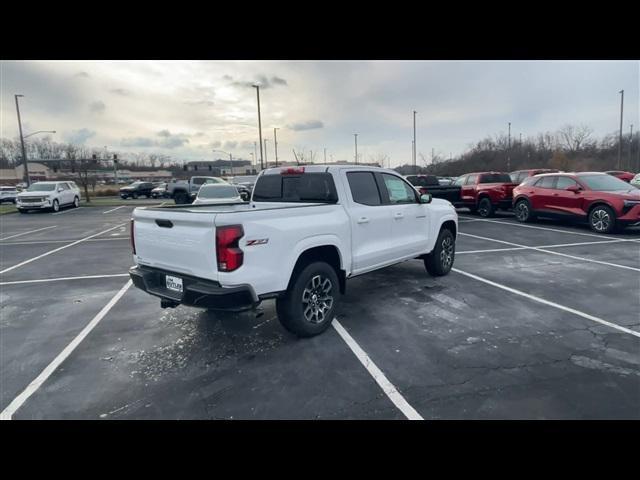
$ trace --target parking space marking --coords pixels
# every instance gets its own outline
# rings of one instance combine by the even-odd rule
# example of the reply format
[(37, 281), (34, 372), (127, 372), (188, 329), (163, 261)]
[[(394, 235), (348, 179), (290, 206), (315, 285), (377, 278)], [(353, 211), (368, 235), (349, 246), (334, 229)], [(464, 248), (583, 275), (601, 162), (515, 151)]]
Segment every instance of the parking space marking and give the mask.
[(53, 213), (53, 215), (58, 215), (72, 212), (76, 212), (80, 210), (79, 208), (72, 208), (70, 209)]
[(595, 245), (613, 243), (617, 243), (624, 242), (624, 239), (618, 239), (616, 240), (609, 240), (590, 242), (582, 242), (562, 244), (545, 245), (532, 247), (511, 247), (507, 248), (487, 249), (476, 250), (466, 251), (456, 251), (456, 254), (487, 253), (494, 252), (500, 252), (522, 250), (533, 248), (539, 249), (544, 248), (556, 248), (569, 247), (591, 245)]
[(38, 229), (25, 232), (24, 232), (6, 237), (0, 239), (0, 241), (4, 241), (9, 239), (14, 238), (32, 233), (34, 233), (48, 229), (57, 227), (54, 225), (52, 226), (45, 227)]
[(40, 255), (24, 261), (20, 263), (0, 271), (0, 274), (3, 274), (9, 271), (13, 270), (30, 263), (34, 261), (52, 254), (75, 245), (85, 241), (113, 230), (120, 227), (125, 224), (120, 224), (103, 231), (81, 239), (66, 245), (57, 248)]
[(120, 299), (126, 292), (133, 283), (130, 279), (114, 296), (105, 306), (65, 348), (12, 402), (0, 413), (0, 420), (11, 420), (13, 415), (25, 402), (50, 376), (75, 349)]
[(102, 214), (105, 214), (110, 213), (121, 208), (127, 207), (125, 206), (127, 205), (122, 205), (110, 210), (102, 212)]
[(640, 268), (638, 268), (597, 260), (567, 254), (533, 246), (526, 246), (506, 241), (459, 232), (460, 235), (468, 236), (479, 239), (510, 245), (522, 248), (565, 257), (577, 260), (600, 264), (608, 266), (640, 272)]
[[(601, 235), (575, 231), (565, 230), (553, 228), (530, 225), (519, 223), (485, 219), (474, 219), (470, 217), (463, 217), (465, 216), (459, 218), (470, 219), (485, 222), (496, 223), (506, 225), (543, 230), (552, 231), (562, 233), (580, 235), (594, 237), (602, 239), (616, 239), (616, 238)], [(630, 239), (627, 238), (623, 239), (617, 239), (618, 240), (630, 242), (640, 242), (640, 240), (634, 239)]]
[[(39, 244), (62, 243), (70, 243), (79, 239), (69, 239), (67, 240), (50, 240), (34, 241), (16, 242), (12, 242), (0, 243), (0, 246), (9, 245), (30, 245)], [(85, 241), (90, 242), (111, 241), (116, 240), (127, 240), (130, 238), (127, 236), (121, 236), (118, 238), (96, 238)]]
[(457, 268), (452, 268), (452, 271), (487, 284), (504, 290), (514, 294), (522, 296), (529, 299), (576, 315), (581, 317), (598, 323), (632, 335), (640, 338), (640, 332), (609, 322), (603, 319), (572, 308), (561, 305), (510, 287), (500, 284), (479, 276), (461, 270)]
[(63, 277), (44, 279), (26, 280), (18, 281), (0, 282), (0, 286), (21, 284), (38, 283), (61, 281), (74, 280), (95, 279), (108, 278), (127, 277), (130, 275), (127, 273), (123, 274), (117, 274), (95, 275), (83, 276), (67, 277)]
[(360, 362), (366, 369), (390, 400), (405, 416), (408, 420), (423, 420), (423, 418), (405, 399), (398, 391), (396, 387), (388, 380), (384, 374), (358, 344), (343, 327), (335, 317), (332, 326), (349, 347)]

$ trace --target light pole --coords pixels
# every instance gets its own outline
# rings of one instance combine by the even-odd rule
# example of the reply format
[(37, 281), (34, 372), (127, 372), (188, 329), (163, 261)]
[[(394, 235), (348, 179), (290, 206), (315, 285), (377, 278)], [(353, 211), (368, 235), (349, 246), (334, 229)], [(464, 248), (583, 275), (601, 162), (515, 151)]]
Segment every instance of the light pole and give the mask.
[(416, 171), (416, 159), (417, 161), (416, 152), (417, 152), (416, 145), (416, 115), (417, 111), (413, 110), (413, 150), (412, 152), (413, 158), (414, 174)]
[(629, 154), (628, 169), (631, 170), (632, 168), (632, 153), (633, 133), (633, 124), (631, 124), (630, 127), (629, 147)]
[(327, 163), (326, 160), (326, 147), (324, 147), (324, 161), (325, 165)]
[(267, 169), (268, 167), (268, 163), (267, 156), (268, 158), (267, 151), (267, 143), (268, 139), (264, 139), (264, 163)]
[(256, 84), (252, 87), (256, 88), (257, 96), (258, 121), (259, 130), (260, 152), (260, 158), (261, 170), (264, 169), (263, 161), (262, 138), (261, 123), (260, 102), (259, 89), (259, 85)]
[(510, 162), (511, 142), (511, 122), (509, 122), (508, 125), (508, 142), (507, 161), (507, 170), (510, 171)]
[(623, 117), (623, 108), (624, 94), (624, 90), (622, 90), (618, 92), (621, 94), (620, 115), (620, 131), (619, 135), (618, 156), (618, 169), (622, 168), (621, 167), (621, 157), (622, 139)]
[(358, 134), (356, 133), (354, 134), (355, 142), (355, 164), (358, 164), (358, 160), (357, 145), (357, 140)]
[(277, 145), (277, 134), (276, 132), (279, 128), (274, 127), (274, 139), (275, 157), (275, 165), (277, 168), (278, 164)]
[(220, 150), (214, 150), (214, 152), (218, 152), (223, 153), (229, 155), (230, 161), (231, 176), (235, 175), (234, 174), (233, 169), (233, 163), (232, 154), (228, 152)]

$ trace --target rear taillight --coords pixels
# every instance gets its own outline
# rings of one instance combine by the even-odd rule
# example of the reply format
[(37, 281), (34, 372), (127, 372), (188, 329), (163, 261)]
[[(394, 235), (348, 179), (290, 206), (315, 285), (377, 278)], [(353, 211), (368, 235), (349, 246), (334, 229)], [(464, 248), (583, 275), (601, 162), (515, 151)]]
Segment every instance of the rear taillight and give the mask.
[(244, 233), (242, 225), (231, 225), (216, 227), (216, 253), (217, 257), (218, 271), (225, 272), (230, 272), (239, 268), (243, 263), (243, 252), (239, 247), (239, 240), (243, 237)]
[(135, 256), (136, 252), (135, 244), (134, 227), (134, 219), (130, 219), (130, 237), (132, 252)]
[(304, 167), (300, 167), (298, 168), (285, 168), (281, 169), (281, 175), (297, 175), (302, 174), (304, 173), (305, 169)]

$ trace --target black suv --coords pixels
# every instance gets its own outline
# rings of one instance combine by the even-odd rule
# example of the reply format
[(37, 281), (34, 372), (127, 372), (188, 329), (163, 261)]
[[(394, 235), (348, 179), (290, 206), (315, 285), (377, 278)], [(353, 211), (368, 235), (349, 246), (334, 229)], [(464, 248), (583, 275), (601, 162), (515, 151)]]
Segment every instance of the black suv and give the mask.
[(155, 187), (153, 183), (149, 182), (142, 182), (136, 181), (130, 185), (120, 189), (120, 198), (125, 199), (130, 198), (135, 199), (141, 196), (144, 196), (151, 199), (151, 192)]

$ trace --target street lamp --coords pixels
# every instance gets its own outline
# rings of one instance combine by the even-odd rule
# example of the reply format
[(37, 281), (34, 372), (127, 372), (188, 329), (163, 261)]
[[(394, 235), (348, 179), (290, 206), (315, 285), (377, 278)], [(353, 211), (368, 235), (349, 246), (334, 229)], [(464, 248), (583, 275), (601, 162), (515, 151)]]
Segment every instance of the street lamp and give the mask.
[(23, 162), (24, 167), (23, 178), (28, 188), (30, 185), (30, 181), (28, 169), (28, 161), (25, 148), (24, 139), (37, 134), (42, 133), (57, 133), (54, 131), (37, 131), (27, 135), (23, 136), (19, 106), (18, 97), (25, 97), (21, 94), (14, 94), (15, 99), (16, 107), (19, 129)]
[(228, 152), (221, 150), (213, 150), (214, 152), (218, 152), (223, 153), (229, 155), (230, 161), (231, 175), (233, 176), (234, 174), (233, 169), (233, 165), (232, 154)]
[(357, 145), (357, 140), (358, 134), (356, 133), (354, 133), (355, 143), (355, 164), (358, 164), (358, 160)]
[(254, 83), (253, 87), (256, 88), (257, 96), (258, 119), (259, 132), (260, 150), (260, 156), (261, 170), (264, 169), (263, 160), (263, 151), (262, 140), (261, 121), (260, 106), (259, 85), (255, 84)]
[(275, 128), (274, 126), (274, 139), (275, 157), (275, 165), (277, 168), (278, 164), (277, 147), (277, 136), (276, 131), (280, 128)]

